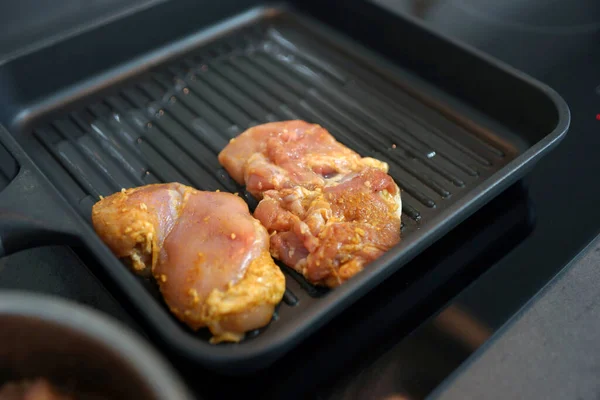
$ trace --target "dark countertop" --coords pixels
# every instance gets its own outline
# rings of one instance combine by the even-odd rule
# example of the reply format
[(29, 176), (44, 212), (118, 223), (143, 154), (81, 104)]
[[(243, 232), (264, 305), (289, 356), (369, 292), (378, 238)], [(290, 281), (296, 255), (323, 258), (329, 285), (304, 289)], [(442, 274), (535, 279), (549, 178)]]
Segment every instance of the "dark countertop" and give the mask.
[(444, 400), (476, 398), (497, 399), (597, 399), (600, 394), (598, 375), (600, 371), (600, 260), (600, 236), (516, 315), (506, 327), (502, 329), (434, 393), (431, 397)]

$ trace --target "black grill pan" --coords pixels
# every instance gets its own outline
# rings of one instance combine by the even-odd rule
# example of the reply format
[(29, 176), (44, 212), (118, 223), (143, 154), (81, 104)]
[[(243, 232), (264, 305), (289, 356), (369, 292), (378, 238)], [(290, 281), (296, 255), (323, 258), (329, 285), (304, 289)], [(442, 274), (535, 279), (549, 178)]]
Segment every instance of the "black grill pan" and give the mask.
[[(254, 8), (101, 74), (66, 85), (70, 78), (65, 72), (21, 104), (16, 99), (6, 99), (5, 120), (13, 135), (0, 129), (3, 146), (11, 153), (21, 170), (0, 195), (0, 233), (5, 253), (32, 245), (65, 240), (82, 245), (92, 253), (110, 281), (157, 337), (178, 355), (220, 371), (241, 372), (265, 367), (395, 271), (401, 273), (403, 265), (510, 184), (566, 134), (570, 113), (564, 101), (551, 89), (494, 60), (437, 35), (417, 23), (388, 15), (372, 5), (351, 1), (342, 11), (328, 3), (303, 2), (300, 7)], [(97, 238), (90, 224), (91, 206), (100, 198), (122, 189), (151, 183), (177, 181), (204, 190), (223, 190), (243, 193), (252, 208), (257, 203), (238, 186), (218, 164), (216, 155), (230, 139), (254, 124), (297, 118), (321, 124), (343, 143), (363, 155), (388, 161), (391, 174), (402, 189), (403, 211), (402, 242), (343, 286), (331, 291), (316, 289), (286, 268), (287, 292), (270, 326), (251, 334), (241, 344), (210, 346), (204, 333), (192, 333), (171, 316), (152, 283), (134, 277)], [(9, 71), (15, 79), (23, 78), (22, 96), (35, 83), (26, 83), (21, 71), (34, 61), (43, 63), (81, 45), (83, 39), (75, 38), (0, 68), (0, 79)], [(103, 30), (104, 38), (136, 21), (143, 32), (142, 19), (161, 18), (150, 10), (132, 19), (117, 22)], [(133, 31), (128, 43), (138, 40)]]

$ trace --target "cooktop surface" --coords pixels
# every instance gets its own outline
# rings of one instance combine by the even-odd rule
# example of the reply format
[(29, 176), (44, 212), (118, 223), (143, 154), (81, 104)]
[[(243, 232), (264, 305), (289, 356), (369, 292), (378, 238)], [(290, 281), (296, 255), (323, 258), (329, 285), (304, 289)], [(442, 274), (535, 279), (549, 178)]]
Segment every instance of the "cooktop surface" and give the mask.
[[(600, 168), (600, 158), (595, 154), (600, 137), (600, 2), (579, 0), (411, 0), (375, 0), (376, 6), (409, 18), (415, 18), (442, 33), (463, 41), (488, 53), (550, 85), (568, 102), (572, 115), (572, 125), (566, 138), (521, 181), (511, 187), (411, 262), (411, 273), (393, 276), (271, 367), (253, 375), (233, 378), (218, 375), (172, 361), (199, 398), (224, 398), (252, 394), (262, 398), (311, 398), (326, 399), (423, 398), (433, 391), (599, 233), (600, 208), (596, 206), (600, 191), (595, 174)], [(0, 260), (0, 287), (49, 292), (94, 306), (118, 318), (144, 334), (120, 306), (81, 265), (93, 262), (77, 249), (59, 247), (31, 250)], [(31, 270), (32, 279), (23, 279), (22, 269)]]

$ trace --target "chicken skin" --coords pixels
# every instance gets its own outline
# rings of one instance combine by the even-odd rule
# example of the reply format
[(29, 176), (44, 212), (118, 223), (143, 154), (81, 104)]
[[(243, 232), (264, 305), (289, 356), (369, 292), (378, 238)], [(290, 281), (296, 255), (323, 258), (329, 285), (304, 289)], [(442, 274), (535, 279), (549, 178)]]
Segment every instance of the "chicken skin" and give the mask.
[(261, 125), (249, 129), (231, 141), (219, 155), (219, 161), (236, 181), (246, 185), (247, 190), (261, 201), (253, 214), (268, 230), (271, 236), (271, 255), (301, 273), (313, 284), (335, 287), (347, 280), (399, 242), (402, 207), (399, 188), (387, 173), (389, 165), (376, 159), (362, 157), (338, 142), (322, 127), (302, 121), (287, 121)]
[(312, 284), (333, 287), (338, 286), (362, 270), (370, 262), (378, 258), (386, 251), (399, 242), (401, 203), (399, 190), (390, 176), (377, 169), (368, 168), (363, 171), (349, 175), (336, 185), (331, 185), (311, 191), (302, 187), (266, 191), (254, 214), (268, 230), (271, 234), (271, 254), (303, 275)]
[(388, 164), (372, 158), (363, 158), (337, 141), (322, 127), (302, 121), (290, 121), (269, 123), (253, 127), (232, 140), (219, 155), (219, 161), (238, 184), (245, 185), (247, 190), (258, 199), (262, 199), (262, 193), (268, 190), (288, 189), (299, 186), (309, 189), (326, 186), (330, 180), (334, 182), (346, 174), (360, 171), (367, 167), (372, 167), (388, 172)]
[(269, 253), (269, 238), (266, 230), (249, 212), (247, 204), (239, 197), (228, 193), (199, 191), (177, 183), (149, 185), (121, 191), (99, 201), (93, 206), (92, 217), (95, 230), (117, 257), (128, 260), (133, 270), (141, 274), (151, 274), (157, 281), (165, 301), (172, 313), (194, 330), (207, 326), (213, 335), (211, 342), (240, 341), (247, 331), (265, 326), (270, 322), (276, 305), (281, 301), (285, 290), (285, 280), (281, 271), (274, 263)]

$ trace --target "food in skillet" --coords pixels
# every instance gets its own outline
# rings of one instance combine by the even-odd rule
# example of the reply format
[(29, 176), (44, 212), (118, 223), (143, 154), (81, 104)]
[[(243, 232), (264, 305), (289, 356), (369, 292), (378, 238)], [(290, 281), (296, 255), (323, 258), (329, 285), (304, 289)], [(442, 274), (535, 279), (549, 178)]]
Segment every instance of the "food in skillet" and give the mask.
[(329, 132), (318, 125), (296, 120), (268, 123), (250, 128), (232, 140), (219, 154), (219, 160), (235, 181), (245, 186), (250, 193), (258, 199), (262, 199), (262, 193), (272, 189), (279, 190), (300, 186), (311, 190), (333, 184), (348, 174), (361, 171), (367, 167), (372, 167), (387, 172), (388, 164), (372, 158), (364, 158), (335, 140)]
[(15, 382), (10, 382), (6, 383), (0, 387), (0, 400), (74, 400), (74, 397), (62, 393), (45, 379), (41, 378), (34, 380), (26, 380)]
[(400, 193), (392, 178), (381, 170), (369, 168), (360, 172), (347, 175), (338, 184), (310, 190), (300, 187), (291, 189), (271, 190), (265, 193), (254, 214), (268, 230), (271, 234), (271, 252), (273, 256), (304, 275), (312, 283), (335, 287), (361, 271), (365, 265), (379, 257), (399, 241), (400, 223)]
[(285, 288), (285, 277), (269, 255), (269, 238), (266, 230), (249, 212), (247, 204), (239, 197), (228, 193), (199, 191), (177, 183), (150, 185), (121, 191), (99, 201), (93, 206), (92, 217), (95, 230), (117, 257), (128, 260), (134, 271), (143, 274), (151, 273), (158, 283), (165, 301), (174, 314), (193, 329), (208, 327), (213, 335), (211, 342), (240, 341), (245, 332), (268, 325), (276, 305), (281, 301)]
[(401, 201), (399, 188), (387, 173), (388, 167), (386, 163), (370, 158), (363, 158), (338, 142), (322, 127), (301, 121), (288, 121), (267, 124), (251, 128), (233, 140), (219, 155), (220, 162), (235, 180), (246, 185), (249, 191), (261, 200), (254, 214), (271, 234), (271, 255), (301, 273), (313, 284), (335, 287), (346, 281), (400, 241)]

